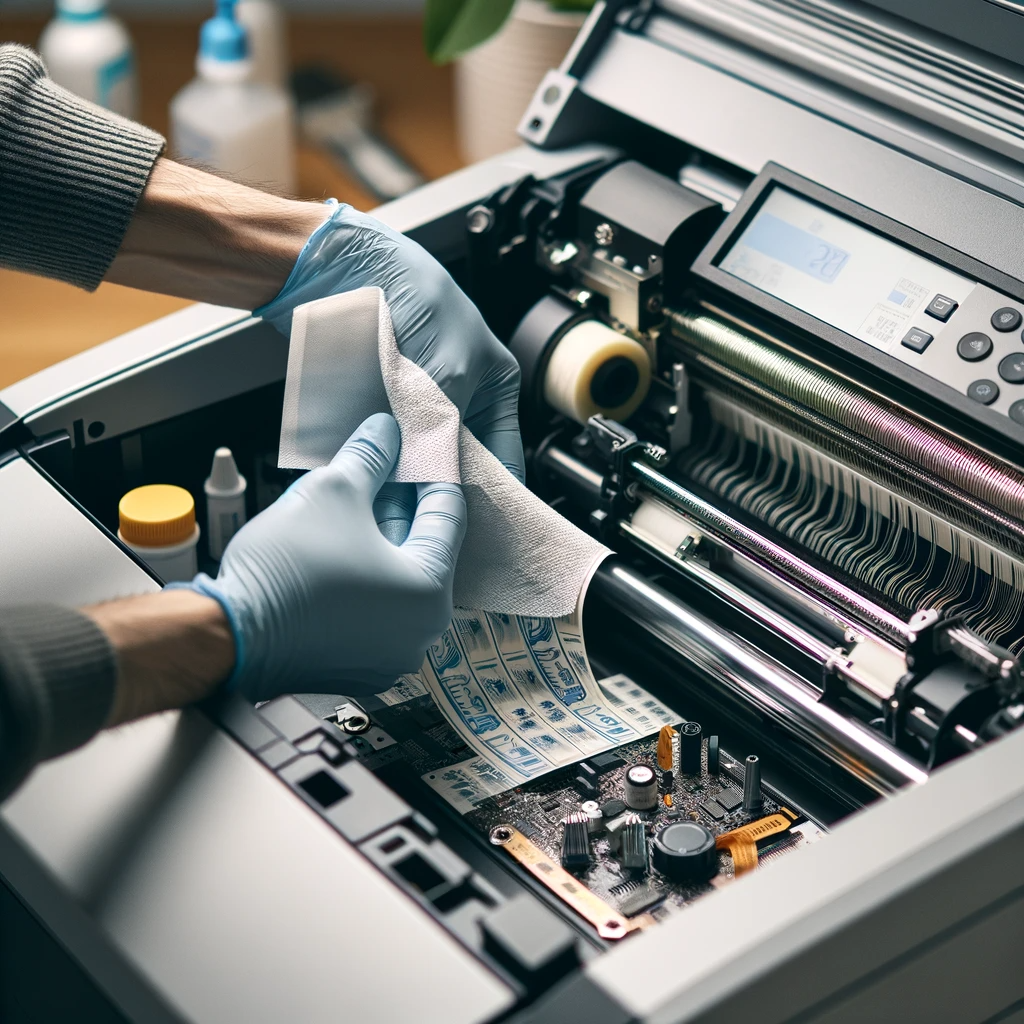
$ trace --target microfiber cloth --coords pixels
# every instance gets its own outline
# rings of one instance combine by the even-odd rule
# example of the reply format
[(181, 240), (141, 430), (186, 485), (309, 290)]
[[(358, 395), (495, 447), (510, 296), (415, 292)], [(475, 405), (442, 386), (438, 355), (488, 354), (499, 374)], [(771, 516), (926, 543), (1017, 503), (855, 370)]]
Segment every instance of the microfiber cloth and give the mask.
[(399, 352), (384, 292), (377, 288), (365, 288), (320, 299), (297, 307), (293, 316), (279, 455), (281, 468), (311, 469), (328, 464), (353, 431), (373, 412), (392, 412), (401, 430), (401, 453), (391, 479), (408, 483), (461, 482), (467, 502), (467, 531), (454, 578), (454, 605), (513, 615), (559, 617), (576, 613), (589, 578), (610, 551), (566, 520), (521, 483), (461, 424), (458, 410), (426, 372)]

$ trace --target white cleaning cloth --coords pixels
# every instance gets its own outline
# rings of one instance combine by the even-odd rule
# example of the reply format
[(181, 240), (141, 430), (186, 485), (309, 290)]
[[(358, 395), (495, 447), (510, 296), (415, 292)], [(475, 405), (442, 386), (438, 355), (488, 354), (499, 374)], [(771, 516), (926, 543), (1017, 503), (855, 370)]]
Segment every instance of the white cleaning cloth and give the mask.
[(463, 486), (468, 508), (468, 525), (455, 576), (454, 605), (514, 615), (557, 617), (577, 612), (585, 586), (609, 550), (571, 524), (523, 485), (461, 424), (457, 408), (425, 371), (399, 352), (383, 291), (365, 288), (300, 305), (294, 312), (283, 412), (279, 464), (283, 468), (311, 469), (328, 464), (349, 435), (373, 412), (393, 412), (401, 431), (401, 453), (392, 478), (399, 482), (460, 482)]

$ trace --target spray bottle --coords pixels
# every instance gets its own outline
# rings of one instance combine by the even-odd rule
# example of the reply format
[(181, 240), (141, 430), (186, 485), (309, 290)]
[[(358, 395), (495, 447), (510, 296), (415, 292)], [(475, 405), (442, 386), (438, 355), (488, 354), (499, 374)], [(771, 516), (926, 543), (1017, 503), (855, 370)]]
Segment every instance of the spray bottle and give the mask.
[(235, 0), (218, 0), (215, 16), (203, 24), (196, 63), (197, 77), (173, 98), (170, 110), (172, 148), (174, 155), (236, 181), (288, 194), (294, 190), (294, 112), (290, 97), (281, 87), (254, 81), (246, 33), (236, 17)]
[(56, 0), (56, 15), (45, 28), (39, 42), (39, 50), (53, 81), (88, 100), (130, 118), (137, 116), (138, 97), (132, 43), (127, 31), (122, 23), (108, 13), (106, 0)]

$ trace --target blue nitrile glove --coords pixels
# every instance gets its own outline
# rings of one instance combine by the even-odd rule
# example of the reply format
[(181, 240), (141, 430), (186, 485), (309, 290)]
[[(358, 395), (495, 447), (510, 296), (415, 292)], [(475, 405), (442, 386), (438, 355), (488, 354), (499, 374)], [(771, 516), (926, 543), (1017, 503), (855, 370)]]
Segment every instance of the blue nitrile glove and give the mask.
[(391, 415), (377, 414), (368, 418), (346, 443), (329, 466), (311, 471), (290, 487), (281, 498), (246, 525), (227, 545), (216, 581), (200, 573), (188, 586), (219, 601), (229, 619), (236, 644), (236, 667), (228, 684), (255, 702), (291, 692), (323, 692), (355, 695), (385, 690), (399, 674), (419, 670), (427, 648), (450, 623), (453, 575), (465, 528), (466, 508), (461, 488), (453, 484), (417, 484), (418, 498), (411, 509), (409, 485), (397, 491), (403, 543), (395, 545), (384, 536), (374, 516), (374, 502), (397, 459), (400, 445), (399, 429)]
[(520, 480), (524, 479), (524, 462), (517, 415), (519, 369), (516, 360), (487, 327), (478, 310), (441, 265), (417, 243), (367, 215), (332, 200), (334, 214), (310, 236), (280, 294), (267, 305), (254, 312), (289, 337), (293, 310), (306, 302), (366, 286), (381, 287), (389, 305), (398, 347), (403, 354), (425, 370), (458, 408), (465, 424)]

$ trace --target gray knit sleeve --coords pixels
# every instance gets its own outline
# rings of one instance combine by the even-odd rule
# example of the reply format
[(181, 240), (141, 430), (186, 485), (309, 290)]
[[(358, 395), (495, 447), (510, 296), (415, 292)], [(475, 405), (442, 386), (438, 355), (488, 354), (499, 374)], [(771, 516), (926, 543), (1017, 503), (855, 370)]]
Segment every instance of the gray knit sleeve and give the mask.
[(0, 607), (0, 802), (17, 787), (39, 762), (74, 749), (89, 740), (107, 721), (113, 703), (117, 677), (117, 657), (108, 638), (95, 622), (80, 612), (53, 605)]
[(153, 165), (165, 146), (163, 138), (157, 133), (85, 101), (48, 80), (41, 58), (28, 48), (14, 45), (0, 45), (0, 266), (56, 278), (90, 290), (100, 283), (116, 254)]

